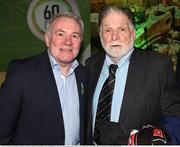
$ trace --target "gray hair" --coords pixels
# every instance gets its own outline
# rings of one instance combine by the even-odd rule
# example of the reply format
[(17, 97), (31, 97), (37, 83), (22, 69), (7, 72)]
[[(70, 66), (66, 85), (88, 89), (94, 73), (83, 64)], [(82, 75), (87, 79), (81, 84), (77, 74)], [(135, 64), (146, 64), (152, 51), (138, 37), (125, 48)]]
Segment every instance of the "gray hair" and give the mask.
[(70, 12), (62, 12), (64, 13), (59, 13), (56, 15), (55, 15), (52, 17), (51, 18), (48, 22), (46, 26), (46, 31), (44, 32), (48, 33), (46, 32), (50, 32), (51, 26), (53, 22), (57, 19), (61, 17), (69, 18), (74, 20), (79, 24), (81, 33), (82, 34), (80, 34), (82, 38), (83, 36), (84, 28), (84, 24), (81, 18), (74, 14)]
[(135, 18), (131, 10), (127, 7), (123, 7), (116, 5), (107, 5), (102, 9), (101, 10), (99, 14), (98, 21), (98, 26), (100, 31), (100, 27), (104, 18), (105, 17), (111, 12), (113, 11), (118, 12), (120, 12), (124, 14), (128, 17), (130, 24), (131, 25), (135, 28)]

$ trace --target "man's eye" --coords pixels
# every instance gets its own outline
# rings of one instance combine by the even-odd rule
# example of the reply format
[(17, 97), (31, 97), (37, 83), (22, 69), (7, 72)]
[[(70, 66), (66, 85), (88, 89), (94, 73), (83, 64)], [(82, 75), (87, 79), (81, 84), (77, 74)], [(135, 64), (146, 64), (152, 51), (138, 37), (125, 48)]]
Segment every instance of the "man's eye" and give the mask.
[(120, 31), (122, 32), (126, 31), (126, 28), (121, 28)]
[(64, 36), (64, 33), (60, 32), (59, 31), (58, 36)]
[(105, 29), (104, 31), (105, 33), (109, 33), (110, 31), (110, 29)]
[(80, 36), (78, 34), (74, 34), (73, 33), (72, 38), (74, 38), (78, 39)]

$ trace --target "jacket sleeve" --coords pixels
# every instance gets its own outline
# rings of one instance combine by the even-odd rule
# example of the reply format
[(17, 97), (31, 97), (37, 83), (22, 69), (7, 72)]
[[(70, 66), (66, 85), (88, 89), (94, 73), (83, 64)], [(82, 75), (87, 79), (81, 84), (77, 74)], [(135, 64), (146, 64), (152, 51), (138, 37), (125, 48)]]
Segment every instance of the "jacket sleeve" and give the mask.
[(180, 144), (180, 118), (171, 116), (170, 116), (163, 118), (160, 123), (161, 123), (161, 124), (165, 130), (167, 134), (170, 144), (176, 145)]
[(161, 90), (161, 103), (162, 111), (164, 116), (179, 116), (180, 118), (180, 95), (179, 90), (176, 85), (175, 82), (175, 78), (173, 69), (171, 60), (169, 58), (166, 63), (163, 70), (162, 82), (161, 85), (162, 85)]
[(21, 101), (21, 80), (21, 76), (20, 72), (21, 72), (20, 66), (18, 66), (18, 61), (12, 61), (9, 65), (6, 76), (6, 78), (0, 89), (0, 144), (9, 144), (15, 132), (17, 126), (18, 118), (20, 113)]

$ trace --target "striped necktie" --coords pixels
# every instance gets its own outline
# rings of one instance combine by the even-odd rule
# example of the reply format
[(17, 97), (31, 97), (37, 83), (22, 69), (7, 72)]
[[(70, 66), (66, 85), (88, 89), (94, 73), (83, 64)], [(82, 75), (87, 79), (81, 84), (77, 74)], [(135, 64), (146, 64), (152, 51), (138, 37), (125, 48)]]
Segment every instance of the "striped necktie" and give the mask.
[(99, 133), (97, 127), (98, 127), (97, 125), (97, 121), (100, 120), (110, 121), (111, 108), (113, 92), (114, 91), (115, 77), (115, 73), (118, 67), (117, 65), (113, 64), (112, 63), (109, 67), (109, 75), (102, 87), (99, 98), (97, 110), (95, 124), (94, 137), (94, 141), (98, 144), (100, 144), (99, 139)]

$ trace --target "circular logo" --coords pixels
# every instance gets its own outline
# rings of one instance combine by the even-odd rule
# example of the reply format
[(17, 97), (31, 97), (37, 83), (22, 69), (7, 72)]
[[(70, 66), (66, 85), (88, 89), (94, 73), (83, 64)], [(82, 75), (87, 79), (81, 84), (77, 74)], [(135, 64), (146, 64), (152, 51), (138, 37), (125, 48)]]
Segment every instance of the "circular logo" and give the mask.
[(28, 25), (31, 31), (35, 36), (41, 40), (44, 40), (44, 34), (46, 27), (46, 25), (49, 20), (53, 15), (66, 11), (71, 12), (79, 16), (80, 16), (80, 13), (78, 9), (74, 0), (73, 1), (63, 0), (32, 0), (32, 1), (29, 6), (28, 13), (27, 17)]

